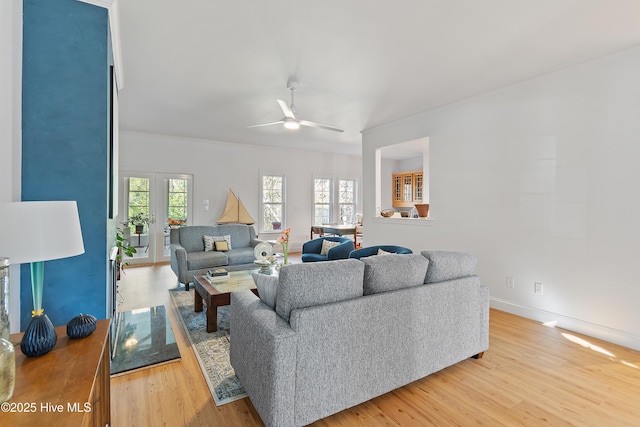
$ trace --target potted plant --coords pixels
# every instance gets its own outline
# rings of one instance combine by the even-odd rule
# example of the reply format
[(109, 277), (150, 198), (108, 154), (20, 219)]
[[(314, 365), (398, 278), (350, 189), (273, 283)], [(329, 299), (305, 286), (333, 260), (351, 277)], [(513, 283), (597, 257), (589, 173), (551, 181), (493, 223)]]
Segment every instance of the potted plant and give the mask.
[(134, 226), (135, 226), (135, 233), (138, 234), (142, 234), (143, 230), (145, 224), (148, 223), (148, 218), (144, 213), (140, 212), (129, 217), (128, 222), (130, 224)]
[(117, 274), (117, 280), (119, 280), (121, 271), (124, 271), (124, 266), (129, 264), (127, 260), (123, 262), (123, 256), (132, 257), (137, 252), (135, 248), (129, 244), (129, 241), (125, 237), (124, 230), (119, 227), (118, 226), (116, 234), (116, 239), (115, 244), (118, 248), (118, 252), (116, 256)]

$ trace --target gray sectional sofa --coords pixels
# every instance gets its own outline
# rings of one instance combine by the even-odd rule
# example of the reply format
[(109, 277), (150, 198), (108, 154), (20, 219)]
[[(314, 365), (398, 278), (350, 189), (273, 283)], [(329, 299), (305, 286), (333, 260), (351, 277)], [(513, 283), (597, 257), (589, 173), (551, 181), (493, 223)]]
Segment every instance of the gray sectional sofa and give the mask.
[[(259, 284), (260, 298), (249, 291), (233, 292), (231, 298), (231, 364), (265, 425), (283, 427), (305, 425), (383, 394), (471, 357), (481, 357), (489, 344), (489, 291), (473, 273), (477, 260), (472, 254), (453, 252), (424, 252), (420, 254), (371, 256), (366, 258), (288, 265), (282, 267), (269, 292), (263, 292)], [(275, 293), (275, 308), (268, 306), (274, 303), (262, 295)]]
[[(171, 268), (177, 276), (180, 283), (185, 284), (185, 289), (189, 291), (189, 285), (195, 274), (205, 274), (209, 268), (223, 267), (229, 270), (237, 270), (255, 268), (254, 247), (262, 241), (257, 239), (254, 227), (243, 224), (222, 224), (224, 225), (201, 226), (185, 226), (170, 230), (170, 256)], [(218, 240), (226, 235), (230, 237), (231, 248), (227, 251), (205, 250), (205, 236), (211, 236)]]

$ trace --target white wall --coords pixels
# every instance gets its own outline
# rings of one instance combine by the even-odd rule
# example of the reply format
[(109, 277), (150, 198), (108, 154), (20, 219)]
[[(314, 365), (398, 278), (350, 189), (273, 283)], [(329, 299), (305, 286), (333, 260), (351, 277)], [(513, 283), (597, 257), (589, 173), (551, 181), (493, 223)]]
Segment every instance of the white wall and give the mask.
[[(363, 166), (366, 232), (368, 244), (390, 241), (416, 250), (431, 249), (471, 251), (479, 257), (477, 272), (491, 289), (492, 306), (541, 321), (558, 320), (558, 325), (640, 350), (640, 286), (635, 264), (640, 258), (640, 201), (638, 189), (640, 176), (640, 47), (617, 54), (401, 121), (363, 132)], [(426, 136), (430, 137), (430, 216), (433, 220), (419, 225), (372, 218), (375, 214), (374, 161), (375, 148)], [(544, 295), (533, 294), (534, 282), (544, 283)], [(515, 289), (505, 287), (506, 275), (515, 277)]]
[[(22, 1), (18, 0), (0, 1), (0, 68), (0, 147), (2, 151), (0, 155), (0, 203), (20, 200), (21, 164), (21, 101), (22, 15)], [(11, 266), (10, 312), (11, 332), (19, 332), (20, 287), (19, 266)]]
[[(229, 187), (238, 195), (255, 220), (259, 221), (260, 173), (286, 174), (286, 226), (291, 228), (290, 251), (299, 251), (303, 242), (309, 239), (312, 220), (312, 192), (314, 175), (355, 178), (361, 183), (361, 157), (338, 155), (302, 150), (298, 151), (269, 148), (256, 145), (247, 145), (120, 131), (120, 170), (151, 172), (194, 174), (194, 207), (193, 224), (214, 224), (223, 211)], [(281, 233), (259, 235), (264, 239), (276, 239)], [(210, 203), (209, 211), (205, 211), (201, 202), (207, 198)], [(359, 195), (359, 212), (362, 205), (362, 196)], [(255, 226), (258, 231), (258, 222)], [(305, 143), (301, 141), (302, 148)]]

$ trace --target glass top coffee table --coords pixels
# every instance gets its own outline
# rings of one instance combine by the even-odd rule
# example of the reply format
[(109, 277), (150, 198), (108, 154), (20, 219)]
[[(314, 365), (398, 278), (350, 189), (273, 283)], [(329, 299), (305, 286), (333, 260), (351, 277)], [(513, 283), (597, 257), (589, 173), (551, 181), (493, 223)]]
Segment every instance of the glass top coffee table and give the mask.
[(205, 275), (194, 275), (194, 311), (199, 312), (203, 311), (203, 303), (206, 303), (206, 328), (207, 332), (217, 332), (217, 308), (221, 306), (230, 305), (230, 298), (231, 292), (246, 289), (251, 289), (257, 296), (258, 294), (252, 275), (258, 270), (241, 270), (239, 271), (229, 271), (229, 278), (208, 280)]

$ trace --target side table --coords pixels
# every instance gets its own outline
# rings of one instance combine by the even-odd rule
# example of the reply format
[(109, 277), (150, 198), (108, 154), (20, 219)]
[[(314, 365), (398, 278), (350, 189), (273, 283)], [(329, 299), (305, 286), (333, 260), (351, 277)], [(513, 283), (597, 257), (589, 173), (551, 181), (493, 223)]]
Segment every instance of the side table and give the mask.
[(32, 426), (44, 423), (49, 426), (104, 426), (110, 424), (110, 377), (109, 320), (99, 320), (94, 333), (83, 339), (70, 339), (66, 334), (66, 325), (57, 327), (56, 331), (58, 338), (56, 346), (51, 352), (39, 357), (26, 357), (20, 350), (19, 343), (22, 337), (22, 333), (11, 335), (11, 342), (16, 344), (16, 376), (13, 397), (6, 403), (7, 407), (0, 415), (1, 424), (8, 426)]

